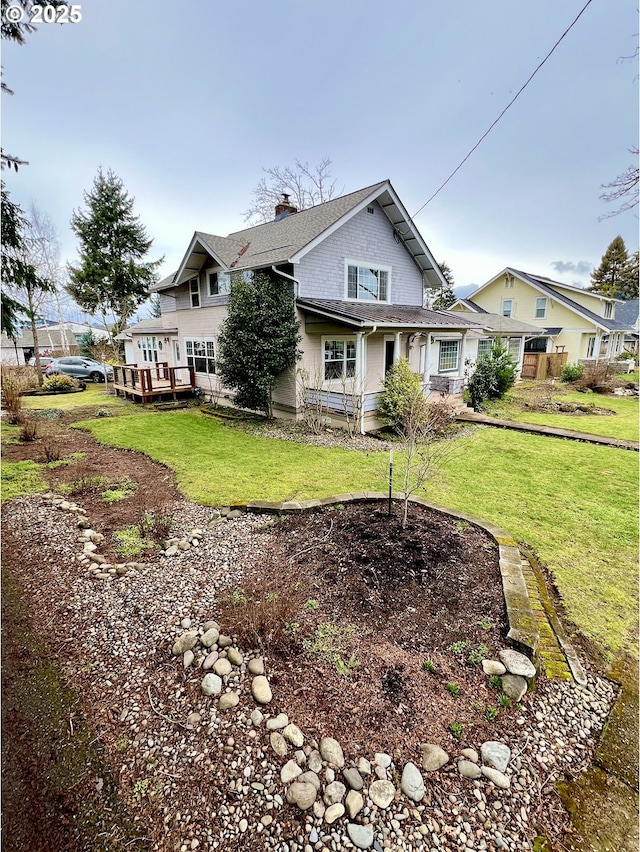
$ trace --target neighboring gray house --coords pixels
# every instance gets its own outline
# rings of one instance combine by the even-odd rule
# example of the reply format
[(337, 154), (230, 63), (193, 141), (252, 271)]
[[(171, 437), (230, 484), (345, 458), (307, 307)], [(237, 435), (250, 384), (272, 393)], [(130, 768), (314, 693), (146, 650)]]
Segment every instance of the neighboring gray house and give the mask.
[(636, 299), (634, 300), (629, 300), (618, 303), (616, 311), (616, 318), (629, 329), (624, 338), (624, 350), (638, 354), (640, 330), (640, 321), (639, 316), (640, 300)]
[[(164, 360), (171, 366), (190, 365), (195, 368), (197, 384), (205, 394), (213, 392), (219, 330), (226, 316), (232, 273), (262, 271), (293, 292), (300, 325), (302, 360), (279, 378), (274, 394), (274, 413), (278, 416), (301, 417), (306, 400), (322, 398), (327, 406), (327, 422), (341, 422), (345, 409), (358, 418), (361, 431), (377, 427), (375, 412), (387, 369), (398, 358), (407, 357), (415, 372), (422, 376), (425, 393), (461, 393), (466, 363), (477, 351), (477, 341), (483, 334), (482, 317), (470, 317), (423, 308), (424, 288), (439, 289), (445, 282), (430, 250), (388, 180), (298, 212), (285, 195), (275, 210), (275, 220), (222, 237), (196, 231), (177, 271), (154, 286), (160, 297), (162, 316), (156, 320), (146, 320), (126, 331), (125, 343), (128, 362), (139, 366)], [(221, 389), (223, 398), (233, 394)]]

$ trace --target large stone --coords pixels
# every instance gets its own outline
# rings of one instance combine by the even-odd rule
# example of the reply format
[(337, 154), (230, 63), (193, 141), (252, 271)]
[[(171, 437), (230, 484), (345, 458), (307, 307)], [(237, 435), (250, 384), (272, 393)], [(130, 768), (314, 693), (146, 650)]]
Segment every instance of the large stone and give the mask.
[(220, 634), (218, 638), (218, 644), (220, 648), (227, 648), (233, 644), (233, 639), (229, 636)]
[(474, 762), (462, 759), (464, 760), (459, 760), (457, 765), (459, 773), (461, 776), (470, 780), (474, 780), (480, 778), (482, 773), (480, 767)]
[(424, 770), (430, 772), (437, 771), (449, 761), (449, 756), (446, 751), (436, 744), (426, 743), (421, 746), (423, 759), (422, 764)]
[(215, 673), (222, 677), (223, 677), (231, 673), (232, 668), (231, 664), (228, 659), (224, 658), (220, 658), (215, 661), (213, 668)]
[(220, 693), (222, 689), (222, 681), (220, 677), (213, 673), (208, 673), (203, 679), (201, 685), (201, 690), (204, 695), (216, 695)]
[(287, 742), (279, 732), (273, 731), (270, 736), (270, 743), (273, 750), (279, 757), (283, 757), (287, 754), (288, 748)]
[(215, 644), (218, 640), (219, 636), (219, 632), (217, 628), (212, 627), (203, 634), (200, 640), (201, 644), (206, 648), (208, 648)]
[(233, 692), (224, 693), (221, 697), (218, 705), (220, 710), (230, 709), (238, 705), (239, 701), (239, 693), (231, 691)]
[(288, 725), (288, 717), (285, 713), (280, 713), (275, 717), (267, 719), (266, 726), (267, 730), (271, 731), (274, 730), (280, 730), (284, 728)]
[(312, 771), (306, 771), (301, 774), (297, 779), (301, 783), (307, 783), (312, 784), (319, 791), (321, 784), (320, 779), (316, 773)]
[(319, 747), (320, 753), (323, 759), (329, 763), (334, 765), (338, 768), (343, 769), (345, 761), (342, 749), (340, 745), (334, 738), (329, 737), (325, 737), (321, 739)]
[(262, 657), (258, 657), (250, 660), (248, 664), (248, 670), (251, 674), (256, 675), (263, 675), (265, 670), (264, 667), (264, 662)]
[(361, 756), (358, 761), (357, 767), (361, 775), (371, 775), (371, 764), (369, 760)]
[(497, 741), (487, 741), (481, 745), (481, 754), (482, 762), (496, 769), (502, 773), (504, 773), (508, 765), (511, 755), (511, 750), (507, 745)]
[(354, 819), (364, 806), (364, 800), (362, 794), (351, 788), (347, 795), (345, 803), (346, 812), (349, 819)]
[(251, 685), (252, 694), (255, 700), (260, 704), (268, 704), (272, 699), (272, 692), (268, 681), (266, 677), (262, 675), (259, 675), (253, 678)]
[(370, 785), (369, 790), (369, 796), (376, 806), (382, 809), (387, 809), (394, 799), (396, 790), (392, 782), (385, 780), (377, 780)]
[(305, 810), (311, 807), (315, 802), (317, 793), (315, 787), (311, 784), (294, 781), (288, 789), (286, 795), (287, 801), (291, 804), (296, 804), (300, 809)]
[(527, 680), (523, 677), (516, 675), (507, 674), (502, 677), (502, 689), (506, 696), (515, 702), (519, 702), (526, 693), (528, 688)]
[(211, 651), (206, 657), (202, 665), (203, 669), (207, 670), (211, 669), (218, 658), (218, 651)]
[(392, 760), (390, 756), (386, 753), (376, 753), (374, 756), (374, 760), (377, 765), (385, 769), (387, 769), (391, 764)]
[(510, 782), (509, 778), (495, 768), (484, 766), (481, 769), (482, 775), (501, 789), (510, 789)]
[(302, 770), (295, 760), (291, 759), (281, 769), (280, 777), (283, 784), (286, 784), (295, 779), (302, 774)]
[(304, 736), (299, 727), (293, 724), (289, 724), (282, 730), (282, 736), (293, 745), (298, 748), (302, 746), (304, 742)]
[(344, 815), (345, 811), (345, 807), (340, 803), (335, 803), (327, 807), (324, 815), (324, 819), (327, 824), (331, 824)]
[(364, 784), (363, 779), (359, 771), (354, 767), (343, 769), (343, 775), (346, 783), (350, 789), (359, 791), (362, 790)]
[(190, 651), (198, 640), (198, 630), (189, 630), (177, 638), (173, 645), (171, 652), (175, 657), (181, 657), (185, 651)]
[(482, 662), (482, 667), (483, 671), (487, 676), (491, 676), (495, 675), (500, 676), (506, 673), (506, 669), (504, 665), (500, 662), (495, 660), (484, 659)]
[(326, 786), (323, 797), (324, 802), (328, 806), (341, 801), (346, 793), (346, 789), (345, 785), (338, 781), (333, 781)]
[(237, 648), (233, 647), (229, 647), (227, 650), (227, 657), (230, 663), (235, 666), (241, 666), (244, 661), (243, 655)]
[(354, 823), (347, 823), (347, 834), (352, 843), (359, 849), (368, 849), (373, 845), (374, 839), (374, 833), (372, 828), (368, 826), (364, 826)]
[(500, 659), (510, 674), (517, 675), (527, 678), (532, 678), (536, 676), (536, 671), (535, 667), (529, 658), (522, 654), (511, 649), (504, 649), (499, 652)]
[(466, 759), (474, 763), (478, 763), (479, 757), (478, 753), (475, 749), (471, 748), (465, 748), (461, 750), (461, 756)]
[(309, 769), (316, 773), (320, 772), (322, 768), (322, 758), (319, 752), (314, 749), (309, 755), (308, 759), (308, 763)]
[(424, 796), (425, 792), (425, 787), (423, 778), (418, 768), (412, 762), (408, 762), (404, 767), (401, 779), (401, 788), (403, 793), (409, 798), (416, 802), (420, 802)]

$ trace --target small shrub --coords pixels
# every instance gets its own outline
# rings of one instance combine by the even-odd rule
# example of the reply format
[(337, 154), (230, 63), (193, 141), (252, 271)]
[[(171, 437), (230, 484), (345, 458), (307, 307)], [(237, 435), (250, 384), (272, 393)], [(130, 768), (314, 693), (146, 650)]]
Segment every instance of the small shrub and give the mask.
[(308, 654), (316, 656), (331, 663), (339, 674), (348, 675), (353, 673), (359, 664), (354, 652), (349, 654), (348, 647), (358, 635), (358, 629), (353, 625), (340, 626), (330, 622), (323, 622), (316, 627), (313, 638), (303, 640), (303, 648)]
[(454, 683), (447, 683), (446, 688), (449, 693), (455, 698), (458, 698), (460, 693), (460, 689), (458, 685)]
[(603, 360), (589, 361), (585, 363), (583, 373), (579, 380), (575, 384), (578, 389), (583, 390), (589, 390), (599, 393), (606, 393), (611, 391), (616, 384), (618, 368), (615, 362), (610, 362)]
[(511, 702), (510, 698), (506, 695), (505, 694), (501, 694), (498, 700), (500, 705), (504, 708), (508, 708), (511, 706)]
[(305, 612), (312, 612), (318, 609), (319, 605), (318, 601), (315, 599), (308, 599), (306, 600), (303, 608)]
[(133, 797), (136, 801), (140, 801), (140, 799), (147, 795), (149, 784), (149, 779), (143, 779), (135, 781), (133, 788)]
[(20, 433), (20, 441), (25, 443), (37, 441), (38, 436), (38, 425), (37, 421), (31, 418), (23, 418), (22, 421)]
[(489, 653), (489, 649), (487, 645), (482, 643), (475, 648), (471, 650), (468, 656), (468, 662), (472, 665), (477, 665), (481, 664), (484, 659), (486, 659)]
[(423, 662), (423, 668), (430, 673), (434, 673), (436, 668), (435, 665), (431, 659), (425, 659)]
[(43, 382), (42, 389), (47, 393), (53, 394), (58, 393), (66, 393), (73, 392), (79, 389), (79, 383), (73, 378), (64, 374), (53, 374), (45, 379)]
[(488, 722), (494, 722), (498, 715), (498, 710), (495, 708), (490, 706), (485, 709), (485, 717)]
[(145, 511), (138, 525), (142, 537), (154, 541), (158, 545), (170, 537), (173, 521), (170, 515), (166, 514), (157, 514), (153, 511)]
[(48, 409), (44, 409), (34, 410), (33, 414), (39, 419), (44, 420), (55, 420), (60, 419), (63, 415), (63, 411), (58, 408), (50, 408)]
[(102, 499), (109, 504), (121, 501), (133, 495), (137, 489), (137, 485), (129, 477), (124, 476), (109, 485), (111, 486), (101, 492)]
[(24, 386), (17, 376), (10, 372), (2, 376), (2, 406), (5, 410), (6, 414), (7, 422), (12, 425), (16, 425), (20, 423), (21, 419), (22, 403), (22, 394), (24, 391)]
[(100, 418), (104, 418), (113, 417), (114, 415), (113, 411), (107, 408), (101, 408), (96, 411), (96, 417)]
[(402, 427), (406, 413), (415, 399), (422, 394), (422, 380), (420, 376), (412, 371), (407, 359), (401, 358), (389, 368), (384, 381), (384, 389), (378, 400), (377, 413), (380, 418), (384, 420), (396, 430)]
[(113, 535), (116, 541), (117, 550), (124, 558), (136, 556), (151, 546), (150, 542), (143, 539), (137, 526), (130, 526), (123, 529), (114, 531)]
[(453, 643), (448, 649), (455, 655), (461, 655), (469, 645), (471, 643), (467, 640), (460, 640)]
[(493, 623), (491, 619), (487, 616), (483, 616), (477, 623), (485, 630), (489, 630), (493, 627)]
[(564, 367), (560, 377), (561, 381), (565, 383), (577, 382), (583, 375), (584, 369), (582, 365), (578, 363), (573, 364), (566, 364)]
[(459, 740), (462, 738), (463, 730), (463, 726), (461, 723), (454, 721), (449, 726), (449, 731), (455, 740)]
[(475, 369), (468, 383), (468, 390), (472, 406), (478, 411), (482, 410), (483, 404), (487, 401), (502, 398), (507, 391), (513, 386), (516, 377), (517, 365), (509, 353), (508, 348), (501, 338), (495, 338), (489, 353), (480, 357), (476, 362)]
[(62, 447), (55, 439), (50, 439), (45, 441), (42, 445), (44, 460), (47, 464), (60, 461), (62, 457)]
[(501, 677), (497, 675), (491, 675), (489, 679), (489, 686), (494, 689), (499, 690), (502, 688), (502, 684)]

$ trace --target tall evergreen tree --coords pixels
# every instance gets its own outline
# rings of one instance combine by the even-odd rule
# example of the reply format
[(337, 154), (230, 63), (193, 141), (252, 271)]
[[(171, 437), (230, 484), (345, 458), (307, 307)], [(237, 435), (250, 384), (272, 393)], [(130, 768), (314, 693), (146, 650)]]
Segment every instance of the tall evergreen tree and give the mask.
[(272, 395), (277, 377), (285, 370), (293, 366), (299, 357), (299, 324), (295, 317), (293, 296), (288, 283), (280, 279), (274, 280), (265, 273), (257, 272), (253, 276), (238, 274), (232, 281), (227, 317), (219, 335), (219, 350), (216, 369), (224, 386), (235, 389), (235, 403), (240, 407), (264, 412), (268, 417), (272, 417)]
[(591, 273), (591, 285), (590, 290), (604, 296), (616, 298), (637, 298), (637, 276), (635, 283), (635, 296), (627, 294), (634, 291), (633, 276), (633, 270), (634, 258), (629, 258), (626, 246), (622, 237), (618, 235), (611, 242), (601, 260), (600, 265)]
[(453, 274), (451, 269), (446, 262), (441, 262), (439, 266), (446, 283), (442, 288), (433, 303), (433, 308), (437, 310), (446, 310), (454, 304), (456, 297), (453, 288), (455, 282)]
[(106, 174), (100, 169), (90, 192), (84, 194), (86, 211), (74, 211), (70, 226), (80, 241), (78, 266), (68, 266), (70, 281), (67, 289), (78, 305), (93, 316), (99, 316), (106, 330), (112, 337), (122, 330), (139, 305), (148, 298), (150, 285), (156, 281), (156, 270), (163, 260), (143, 261), (153, 242), (148, 236), (145, 229), (133, 212), (134, 201), (125, 190), (122, 181), (110, 170)]

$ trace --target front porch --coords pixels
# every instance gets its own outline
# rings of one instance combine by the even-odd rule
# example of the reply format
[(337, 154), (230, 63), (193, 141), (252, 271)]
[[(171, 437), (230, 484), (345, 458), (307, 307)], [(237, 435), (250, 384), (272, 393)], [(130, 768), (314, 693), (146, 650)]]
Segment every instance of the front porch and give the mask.
[(114, 374), (113, 384), (117, 395), (141, 401), (143, 405), (150, 401), (166, 398), (178, 399), (179, 395), (193, 394), (196, 385), (194, 368), (190, 366), (169, 367), (168, 362), (157, 362), (145, 367), (139, 367), (135, 364), (117, 365), (113, 366)]

